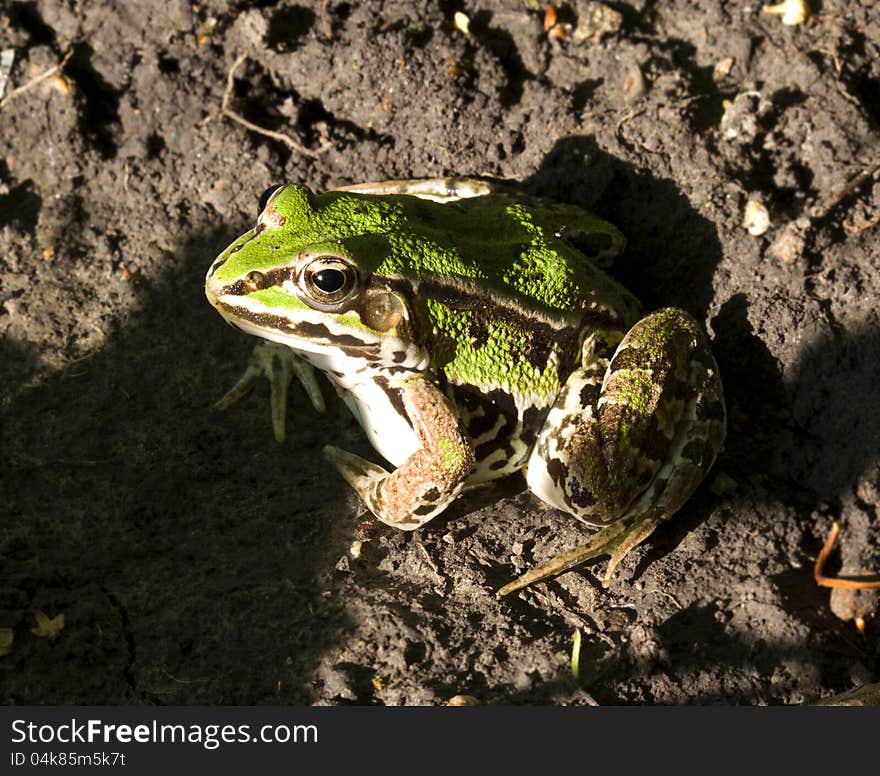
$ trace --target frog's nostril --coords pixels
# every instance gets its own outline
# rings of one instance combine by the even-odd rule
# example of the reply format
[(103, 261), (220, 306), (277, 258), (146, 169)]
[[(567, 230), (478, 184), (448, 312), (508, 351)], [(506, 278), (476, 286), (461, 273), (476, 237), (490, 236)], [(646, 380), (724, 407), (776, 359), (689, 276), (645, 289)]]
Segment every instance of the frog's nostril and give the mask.
[(276, 184), (271, 186), (264, 191), (260, 197), (258, 207), (259, 207), (258, 214), (263, 212), (267, 205), (270, 198), (284, 184)]

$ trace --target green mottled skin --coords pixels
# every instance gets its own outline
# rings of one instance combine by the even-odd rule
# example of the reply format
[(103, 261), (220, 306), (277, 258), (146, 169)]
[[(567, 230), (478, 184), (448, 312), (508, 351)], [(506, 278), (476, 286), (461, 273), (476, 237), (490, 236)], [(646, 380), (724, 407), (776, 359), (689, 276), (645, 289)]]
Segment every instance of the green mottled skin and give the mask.
[(230, 247), (246, 241), (243, 248), (227, 260), (217, 278), (228, 283), (250, 270), (268, 270), (277, 265), (281, 256), (294, 255), (306, 248), (319, 250), (322, 246), (355, 257), (362, 272), (390, 276), (398, 274), (408, 277), (423, 275), (478, 281), (480, 286), (527, 298), (557, 312), (569, 313), (582, 307), (586, 298), (614, 307), (623, 297), (625, 306), (634, 304), (628, 293), (593, 267), (578, 251), (552, 233), (552, 227), (570, 226), (574, 219), (590, 222), (581, 228), (602, 228), (618, 246), (624, 241), (615, 228), (575, 208), (537, 204), (527, 206), (516, 201), (504, 206), (503, 194), (486, 203), (480, 197), (450, 206), (413, 198), (361, 195), (331, 192), (315, 197), (304, 186), (286, 186), (273, 203), (276, 211), (286, 219), (284, 227), (250, 240), (247, 234)]
[[(551, 363), (537, 369), (519, 356), (528, 346), (530, 332), (502, 321), (491, 321), (485, 326), (486, 344), (478, 347), (469, 338), (472, 313), (465, 311), (455, 311), (440, 303), (430, 300), (427, 304), (436, 332), (432, 361), (433, 365), (444, 372), (449, 380), (456, 384), (468, 384), (480, 386), (500, 385), (512, 393), (549, 397), (556, 396), (560, 387), (559, 370)], [(507, 367), (499, 372), (498, 364), (503, 364)]]

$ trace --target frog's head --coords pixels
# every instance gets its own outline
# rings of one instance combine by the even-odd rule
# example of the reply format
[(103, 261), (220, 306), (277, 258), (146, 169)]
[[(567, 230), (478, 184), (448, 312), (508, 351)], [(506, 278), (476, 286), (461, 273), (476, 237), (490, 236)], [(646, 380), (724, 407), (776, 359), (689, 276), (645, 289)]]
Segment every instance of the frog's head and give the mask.
[(423, 365), (428, 355), (415, 343), (410, 308), (404, 292), (374, 270), (388, 252), (388, 238), (398, 217), (393, 203), (359, 195), (331, 192), (316, 198), (305, 186), (294, 184), (269, 188), (262, 196), (257, 226), (231, 243), (213, 263), (206, 277), (206, 297), (228, 322), (250, 334), (287, 345), (303, 353), (352, 358), (376, 364)]

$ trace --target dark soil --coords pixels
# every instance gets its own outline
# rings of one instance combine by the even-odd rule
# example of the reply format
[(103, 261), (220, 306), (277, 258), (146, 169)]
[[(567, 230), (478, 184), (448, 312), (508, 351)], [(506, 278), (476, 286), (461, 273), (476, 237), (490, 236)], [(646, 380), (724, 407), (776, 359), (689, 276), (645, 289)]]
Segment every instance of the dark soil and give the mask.
[[(866, 595), (864, 636), (813, 580), (813, 562), (834, 519), (844, 527), (828, 573), (865, 574), (880, 567), (880, 321), (880, 179), (862, 173), (880, 160), (880, 10), (867, 0), (825, 0), (807, 24), (789, 28), (755, 4), (679, 0), (612, 4), (624, 17), (621, 30), (580, 44), (547, 36), (543, 8), (528, 2), (204, 2), (15, 0), (0, 7), (0, 47), (16, 51), (6, 95), (71, 54), (60, 77), (44, 79), (0, 107), (0, 296), (3, 490), (0, 494), (0, 627), (14, 629), (14, 644), (0, 663), (0, 701), (9, 704), (441, 704), (460, 693), (490, 704), (782, 704), (812, 701), (880, 678), (880, 630)], [(291, 398), (291, 438), (281, 447), (271, 437), (266, 388), (224, 415), (209, 408), (238, 375), (254, 342), (225, 326), (203, 297), (203, 276), (214, 255), (253, 223), (260, 193), (272, 183), (296, 179), (320, 190), (357, 181), (481, 173), (517, 180), (532, 192), (588, 206), (623, 229), (630, 245), (613, 270), (651, 308), (677, 304), (706, 322), (722, 372), (730, 414), (728, 444), (712, 475), (680, 513), (624, 561), (609, 590), (600, 588), (604, 559), (499, 602), (493, 591), (528, 567), (582, 541), (587, 529), (528, 494), (518, 480), (460, 498), (445, 515), (411, 535), (373, 527), (358, 559), (348, 549), (364, 534), (361, 504), (319, 453), (326, 441), (376, 458), (340, 402), (319, 417), (300, 393)], [(219, 115), (228, 71), (241, 53), (229, 106), (249, 120), (292, 137), (310, 154)], [(771, 229), (756, 237), (741, 225), (750, 197), (767, 205)], [(31, 634), (36, 611), (65, 616), (65, 627), (53, 640)], [(582, 633), (579, 682), (569, 668), (575, 630)], [(562, 22), (587, 16), (579, 2), (559, 7)], [(454, 11), (469, 15), (470, 35), (453, 27)]]

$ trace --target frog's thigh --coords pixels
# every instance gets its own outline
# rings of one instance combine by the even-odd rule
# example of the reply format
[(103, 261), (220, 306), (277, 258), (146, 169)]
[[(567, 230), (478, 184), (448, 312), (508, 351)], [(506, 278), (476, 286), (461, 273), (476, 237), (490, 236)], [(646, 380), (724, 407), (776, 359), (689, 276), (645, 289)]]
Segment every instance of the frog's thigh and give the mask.
[(472, 468), (474, 461), (473, 449), (448, 399), (432, 384), (420, 378), (407, 380), (400, 388), (404, 408), (420, 441), (420, 448), (392, 473), (353, 454), (331, 447), (325, 448), (325, 455), (355, 489), (366, 505), (382, 522), (404, 530), (414, 530), (444, 510), (460, 491)]
[(527, 466), (526, 476), (530, 489), (547, 502), (593, 525), (605, 525), (621, 520), (644, 538), (658, 521), (673, 515), (695, 489), (718, 454), (724, 435), (724, 408), (718, 371), (701, 329), (688, 314), (670, 307), (640, 320), (620, 343), (609, 364), (599, 359), (572, 374), (547, 418)]

